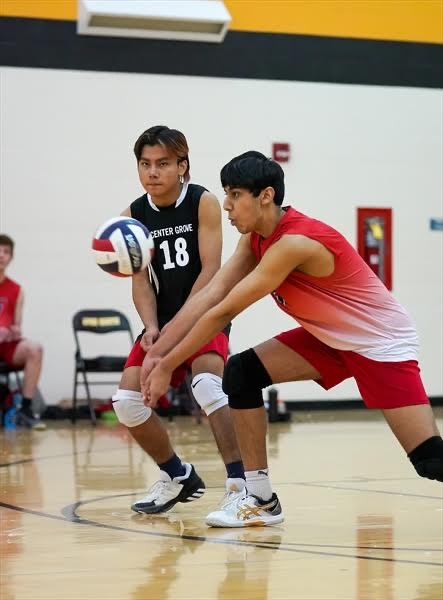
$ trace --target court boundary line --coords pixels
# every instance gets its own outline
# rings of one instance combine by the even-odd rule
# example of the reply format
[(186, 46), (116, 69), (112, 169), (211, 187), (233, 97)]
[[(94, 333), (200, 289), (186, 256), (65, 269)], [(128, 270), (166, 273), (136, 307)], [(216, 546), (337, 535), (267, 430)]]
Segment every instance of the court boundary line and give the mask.
[[(182, 539), (188, 541), (201, 541), (215, 544), (226, 545), (231, 545), (276, 550), (304, 554), (352, 559), (369, 560), (402, 564), (413, 564), (427, 566), (437, 566), (442, 567), (443, 563), (439, 563), (389, 558), (355, 555), (298, 549), (290, 547), (274, 546), (265, 543), (255, 543), (238, 540), (224, 540), (202, 536), (196, 536), (185, 534), (181, 535), (164, 533), (143, 531), (112, 525), (102, 523), (79, 517), (73, 512), (74, 518), (70, 519), (64, 516), (55, 515), (6, 503), (0, 501), (0, 507), (31, 515), (74, 524), (87, 525), (99, 528), (130, 533), (152, 537), (159, 537), (173, 539)], [(65, 511), (70, 507), (76, 506), (78, 503), (65, 506), (61, 511)]]
[[(284, 545), (295, 546), (305, 546), (339, 548), (354, 549), (360, 548), (361, 549), (389, 550), (410, 551), (443, 552), (443, 548), (436, 548), (432, 549), (424, 548), (417, 549), (417, 548), (380, 547), (366, 546), (352, 546), (328, 544), (312, 544), (292, 542), (283, 542)], [(137, 493), (129, 493), (127, 494), (112, 494), (104, 496), (101, 496), (87, 500), (79, 501), (70, 505), (65, 506), (62, 510), (62, 514), (70, 520), (69, 514), (66, 514), (70, 509), (74, 518), (82, 518), (77, 515), (77, 508), (89, 504), (103, 500), (114, 498), (133, 496), (137, 496)], [(281, 542), (274, 542), (270, 541), (263, 543), (281, 546)]]

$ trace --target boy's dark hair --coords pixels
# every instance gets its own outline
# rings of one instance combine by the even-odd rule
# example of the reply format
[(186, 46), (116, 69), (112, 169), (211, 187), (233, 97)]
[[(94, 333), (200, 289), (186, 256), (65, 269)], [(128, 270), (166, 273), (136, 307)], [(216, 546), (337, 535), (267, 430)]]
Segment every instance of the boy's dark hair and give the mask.
[(14, 249), (14, 241), (8, 235), (4, 234), (0, 234), (0, 245), (7, 246), (9, 247), (11, 251), (11, 255), (13, 255)]
[(185, 180), (189, 180), (190, 175), (189, 148), (186, 138), (183, 133), (175, 129), (171, 129), (163, 125), (158, 125), (148, 129), (141, 134), (135, 143), (134, 148), (134, 154), (139, 162), (143, 149), (145, 145), (151, 146), (160, 145), (165, 147), (176, 155), (179, 162), (187, 160), (187, 168), (184, 176)]
[(279, 206), (283, 203), (285, 189), (284, 180), (284, 173), (280, 165), (259, 152), (255, 151), (248, 151), (234, 158), (223, 167), (220, 174), (222, 187), (236, 188), (235, 187), (247, 189), (254, 197), (258, 197), (261, 191), (267, 187), (271, 187), (275, 190), (274, 203)]

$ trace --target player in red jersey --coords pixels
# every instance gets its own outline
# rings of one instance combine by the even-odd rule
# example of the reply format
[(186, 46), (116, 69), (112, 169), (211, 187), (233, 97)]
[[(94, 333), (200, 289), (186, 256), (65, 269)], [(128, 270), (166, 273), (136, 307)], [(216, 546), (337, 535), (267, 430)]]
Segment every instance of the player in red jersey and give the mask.
[(32, 398), (37, 388), (41, 370), (43, 349), (40, 345), (22, 337), (21, 328), (24, 298), (23, 291), (20, 285), (5, 275), (6, 271), (13, 257), (14, 243), (10, 237), (4, 234), (0, 234), (0, 360), (13, 367), (24, 370), (24, 379), (22, 389), (21, 405), (16, 415), (18, 423), (36, 429), (44, 429), (45, 425), (40, 420), (35, 418), (32, 412)]
[(381, 409), (388, 423), (420, 476), (443, 482), (443, 444), (419, 374), (416, 330), (409, 315), (341, 234), (322, 222), (309, 218), (290, 207), (282, 208), (284, 193), (284, 176), (281, 167), (258, 152), (251, 151), (233, 159), (221, 171), (221, 181), (226, 193), (224, 207), (232, 224), (243, 234), (234, 254), (210, 283), (190, 302), (170, 331), (152, 348), (142, 373), (144, 395), (151, 406), (165, 390), (174, 367), (250, 305), (271, 293), (277, 306), (299, 322), (301, 327), (282, 333), (258, 346), (231, 357), (225, 369), (222, 387), (228, 395), (245, 470), (248, 494), (219, 511), (209, 514), (207, 523), (214, 526), (239, 527), (250, 525), (271, 525), (283, 521), (280, 503), (269, 482), (265, 441), (266, 419), (261, 389), (273, 383), (312, 379), (328, 390), (345, 379), (354, 377), (367, 407)]

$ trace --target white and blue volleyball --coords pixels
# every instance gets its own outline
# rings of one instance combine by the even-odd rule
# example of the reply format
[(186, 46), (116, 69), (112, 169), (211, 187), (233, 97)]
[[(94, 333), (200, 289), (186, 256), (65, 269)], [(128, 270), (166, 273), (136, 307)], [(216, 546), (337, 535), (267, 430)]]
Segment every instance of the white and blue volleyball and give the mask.
[(151, 261), (154, 250), (154, 242), (151, 234), (147, 228), (137, 220), (129, 217), (115, 217), (105, 222), (97, 231), (93, 239), (92, 246), (96, 262), (100, 268), (112, 275), (120, 277), (129, 277), (147, 268)]

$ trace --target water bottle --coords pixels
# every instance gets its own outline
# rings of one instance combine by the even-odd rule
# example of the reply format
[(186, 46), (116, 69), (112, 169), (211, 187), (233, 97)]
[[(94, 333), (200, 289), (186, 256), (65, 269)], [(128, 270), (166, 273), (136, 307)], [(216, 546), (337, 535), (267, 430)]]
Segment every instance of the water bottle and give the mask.
[(21, 394), (17, 393), (13, 393), (11, 405), (5, 412), (4, 415), (4, 430), (15, 430), (17, 426), (17, 413), (20, 409), (22, 404), (21, 399)]
[(276, 388), (272, 387), (268, 391), (268, 400), (269, 406), (268, 419), (270, 423), (279, 421), (278, 410), (278, 393)]

